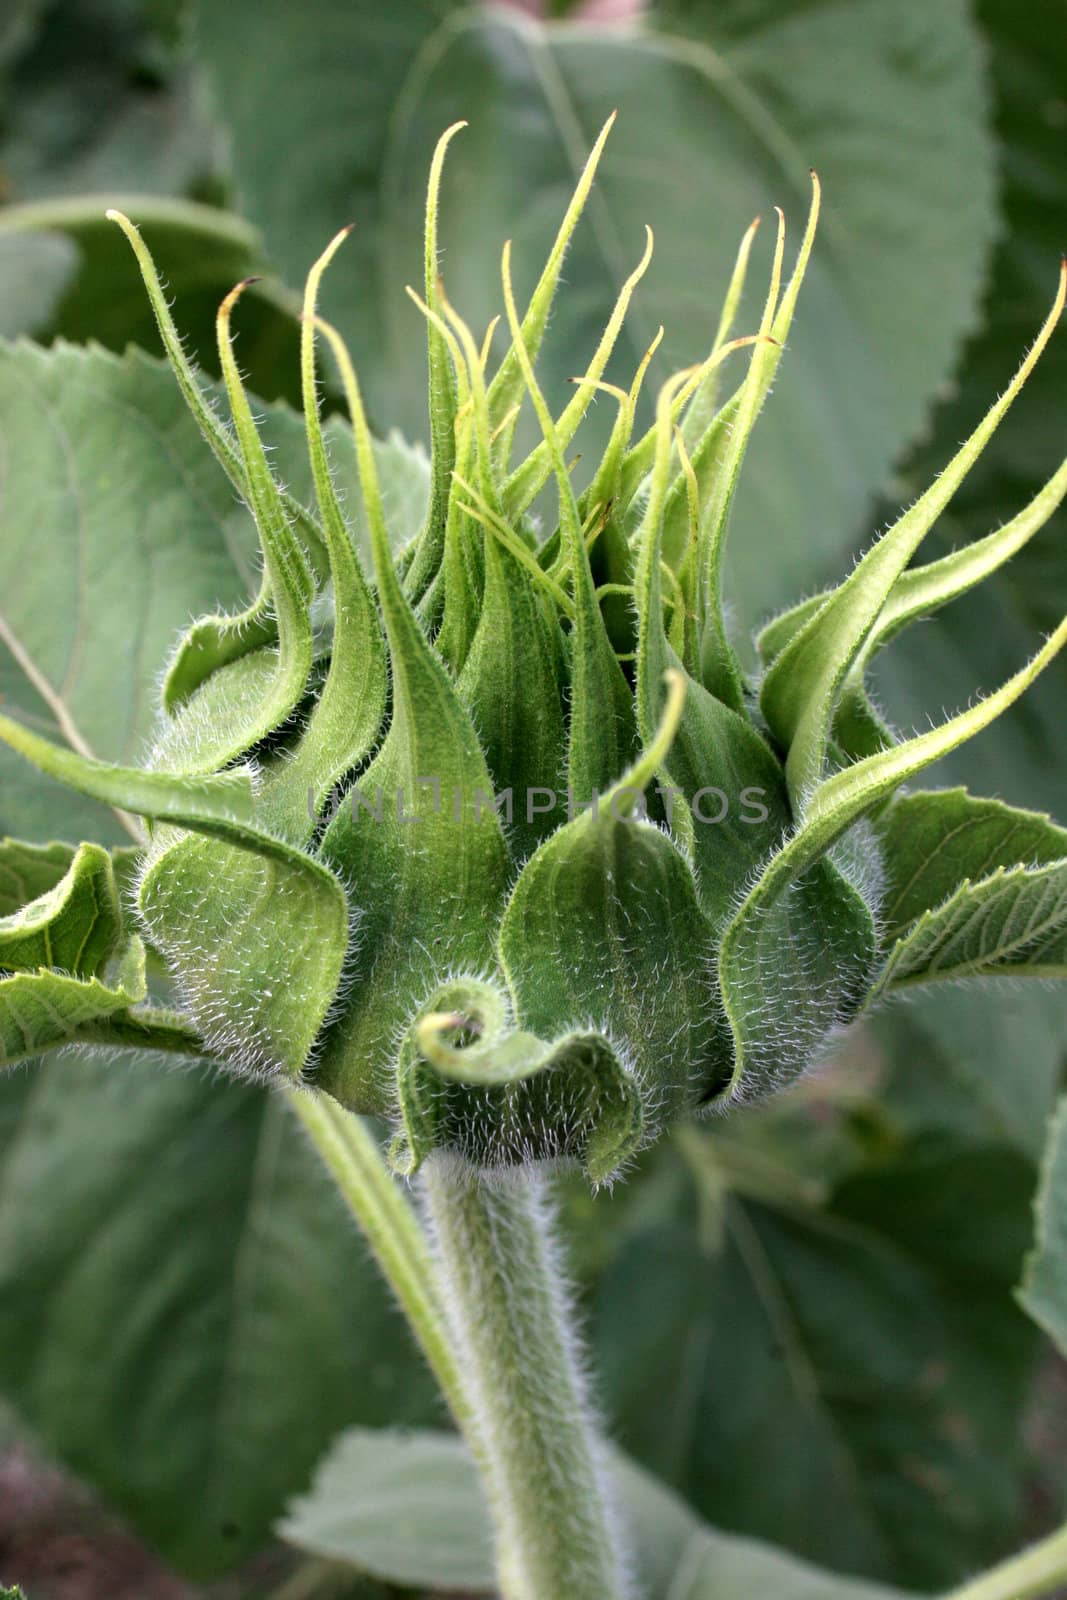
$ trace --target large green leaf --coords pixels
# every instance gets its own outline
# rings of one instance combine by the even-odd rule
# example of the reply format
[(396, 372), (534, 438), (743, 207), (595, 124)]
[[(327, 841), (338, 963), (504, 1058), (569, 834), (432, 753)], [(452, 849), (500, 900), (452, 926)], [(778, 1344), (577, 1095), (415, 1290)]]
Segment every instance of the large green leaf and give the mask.
[[(3, 288), (3, 335), (29, 334), (39, 341), (97, 342), (120, 353), (130, 343), (155, 352), (158, 343), (153, 316), (128, 245), (106, 214), (110, 207), (127, 212), (139, 223), (178, 308), (187, 349), (206, 370), (218, 375), (214, 321), (218, 304), (236, 283), (262, 269), (262, 248), (254, 229), (227, 211), (186, 201), (124, 192), (53, 198), (0, 209), (0, 284)], [(242, 367), (252, 388), (267, 397), (299, 402), (297, 300), (270, 281), (254, 284), (242, 302)]]
[[(61, 347), (46, 353), (22, 345), (0, 348), (0, 434), (4, 441), (4, 492), (0, 502), (0, 689), (6, 707), (50, 736), (125, 763), (137, 762), (154, 722), (154, 689), (164, 660), (189, 618), (219, 606), (236, 611), (255, 587), (255, 532), (250, 518), (201, 439), (169, 370), (132, 350), (120, 360), (102, 351)], [(108, 843), (126, 837), (110, 813), (44, 781), (6, 752), (0, 756), (0, 829), (29, 838), (92, 838)], [(426, 494), (426, 462), (397, 440), (376, 447), (390, 537), (400, 543), (417, 530)], [(282, 405), (267, 410), (264, 429), (279, 472), (302, 501), (311, 502), (311, 483), (302, 421)], [(336, 419), (326, 429), (340, 483), (352, 508), (359, 506), (350, 431)]]
[(907, 1135), (937, 1130), (980, 1143), (1001, 1142), (1022, 1153), (1036, 1166), (1043, 1148), (1045, 1128), (1062, 1082), (1065, 1034), (1061, 985), (998, 985), (992, 994), (973, 984), (914, 991), (905, 1004), (896, 1004), (874, 1014), (869, 1025), (884, 1069), (878, 1107), (894, 1128)]
[(1036, 1235), (1035, 1246), (1027, 1261), (1023, 1284), (1019, 1297), (1026, 1309), (1067, 1355), (1067, 1099), (1063, 1099), (1050, 1124), (1040, 1187), (1035, 1205)]
[[(340, 1436), (321, 1464), (309, 1492), (291, 1504), (278, 1532), (299, 1548), (405, 1585), (426, 1584), (434, 1588), (496, 1590), (489, 1518), (473, 1463), (457, 1436), (427, 1431), (400, 1432), (352, 1429)], [(613, 1460), (616, 1512), (627, 1535), (643, 1600), (736, 1600), (739, 1595), (758, 1595), (780, 1600), (903, 1600), (901, 1593), (822, 1571), (756, 1542), (724, 1535), (704, 1525), (680, 1499), (623, 1457)]]
[[(1039, 0), (1022, 7), (1005, 0), (977, 0), (976, 17), (985, 35), (994, 93), (994, 122), (1001, 139), (1004, 223), (985, 299), (981, 330), (968, 346), (950, 398), (936, 413), (931, 438), (908, 466), (899, 488), (902, 499), (918, 492), (984, 412), (1045, 313), (1050, 278), (1062, 249), (1067, 186), (1059, 121), (1067, 63), (1067, 37), (1060, 0)], [(912, 1123), (922, 1118), (975, 1134), (1009, 1136), (1037, 1158), (1067, 1053), (1067, 1013), (1057, 992), (1019, 986), (986, 993), (974, 985), (965, 992), (922, 996), (877, 1018), (877, 1031), (893, 1063), (886, 1102)], [(1067, 610), (1067, 567), (1063, 555), (1067, 513), (1063, 507), (1005, 569), (927, 626), (893, 644), (876, 669), (880, 703), (902, 728), (926, 724), (933, 704), (957, 705), (1002, 681), (1032, 651), (1037, 628), (1052, 628)], [(952, 505), (953, 515), (931, 534), (926, 555), (932, 559), (983, 535), (1015, 515), (1063, 459), (1062, 398), (1067, 380), (1067, 341), (1061, 328), (1036, 369), (1018, 406), (1009, 414)], [(931, 781), (965, 783), (970, 789), (1067, 818), (1067, 774), (1062, 757), (1067, 666), (1056, 662), (1015, 711), (935, 770)]]
[[(1067, 206), (1067, 175), (1062, 158), (1062, 90), (1067, 71), (1067, 39), (1060, 0), (1035, 0), (1023, 7), (1006, 0), (977, 0), (975, 16), (986, 38), (994, 95), (994, 126), (1002, 146), (1002, 193), (1005, 218), (983, 303), (983, 316), (946, 403), (937, 411), (935, 432), (922, 456), (927, 459), (963, 436), (988, 403), (1040, 319), (1048, 297), (1047, 283), (1063, 250), (1063, 219)], [(956, 501), (957, 535), (978, 536), (1008, 518), (1056, 467), (1063, 456), (1062, 397), (1067, 379), (1067, 340), (1062, 335), (1054, 341), (1029, 385), (1025, 404), (1007, 419)], [(1067, 513), (1062, 510), (994, 585), (1015, 612), (1048, 628), (1067, 610), (1067, 575), (1061, 550)]]
[[(1047, 280), (1062, 246), (1057, 224), (1067, 197), (1053, 108), (1067, 67), (1067, 49), (1058, 0), (1043, 0), (1025, 8), (984, 0), (977, 12), (989, 35), (998, 127), (1005, 141), (1005, 203), (1008, 221), (996, 258), (983, 334), (969, 346), (954, 399), (939, 411), (931, 443), (909, 466), (904, 488), (920, 486), (931, 466), (972, 426), (1027, 340), (1026, 326), (1036, 327), (1047, 301)], [(877, 673), (884, 705), (904, 727), (929, 717), (931, 689), (947, 704), (994, 685), (1032, 649), (1035, 626), (1048, 626), (1067, 609), (1062, 552), (1063, 508), (1009, 566), (940, 617), (936, 627), (901, 640), (888, 651)], [(1055, 1058), (1067, 1050), (1063, 1008), (1044, 994), (997, 996), (974, 993), (899, 1010), (878, 1024), (884, 1038), (901, 1037), (901, 1056), (915, 1060), (918, 1047), (968, 1084), (958, 1103), (962, 1121), (971, 1121), (976, 1098), (994, 1094), (1012, 1121), (1011, 1103), (1033, 1105), (1026, 1140), (1033, 1149), (1055, 1090)], [(955, 501), (952, 519), (932, 534), (931, 557), (985, 533), (1017, 511), (1057, 466), (1064, 452), (1059, 416), (1067, 350), (1062, 334), (1054, 338), (1032, 378), (1020, 407), (1008, 416)], [(1067, 785), (1060, 759), (1065, 668), (1055, 663), (1017, 711), (950, 758), (936, 774), (1023, 805), (1039, 805), (1061, 815), (1067, 810)], [(967, 1036), (967, 1055), (952, 1043), (953, 1025), (939, 1022), (950, 1008)], [(902, 1065), (893, 1076), (914, 1105), (915, 1078)], [(1010, 1027), (1002, 1025), (1005, 1006), (1011, 1011)]]
[(0, 1387), (46, 1445), (102, 1491), (172, 1562), (193, 1571), (221, 1570), (261, 1544), (287, 1496), (297, 1491), (339, 1426), (419, 1423), (438, 1414), (431, 1387), (378, 1278), (314, 1152), (278, 1096), (220, 1082), (206, 1070), (162, 1073), (151, 1060), (100, 1055), (76, 1065), (56, 1060), (0, 1082)]
[(474, 1465), (461, 1440), (453, 1433), (360, 1429), (342, 1433), (318, 1467), (310, 1491), (291, 1503), (277, 1531), (295, 1546), (319, 1556), (349, 1563), (361, 1570), (407, 1586), (424, 1585), (444, 1589), (490, 1590), (495, 1586), (490, 1522)]
[(63, 844), (33, 845), (5, 838), (0, 845), (0, 917), (8, 917), (61, 882), (68, 870), (75, 855), (75, 847)]
[[(588, 220), (572, 247), (567, 277), (582, 288), (556, 315), (543, 352), (544, 389), (554, 410), (642, 243), (641, 223), (653, 224), (657, 257), (636, 299), (623, 363), (633, 367), (661, 320), (669, 330), (660, 361), (691, 362), (708, 348), (737, 242), (755, 212), (780, 201), (797, 221), (807, 206), (809, 163), (821, 172), (830, 207), (774, 410), (756, 443), (737, 510), (736, 575), (748, 606), (776, 604), (830, 568), (954, 355), (960, 333), (970, 325), (992, 228), (991, 165), (978, 41), (960, 0), (930, 8), (919, 0), (806, 6), (783, 18), (763, 14), (743, 38), (732, 38), (710, 7), (700, 9), (695, 37), (677, 39), (658, 27), (607, 29), (530, 23), (517, 14), (425, 0), (387, 18), (371, 0), (318, 0), (296, 12), (282, 0), (240, 0), (224, 8), (198, 0), (196, 49), (229, 132), (236, 192), (284, 277), (296, 282), (323, 241), (353, 216), (359, 225), (346, 267), (335, 276), (326, 304), (354, 340), (375, 417), (398, 420), (409, 433), (425, 430), (423, 329), (402, 295), (404, 280), (420, 281), (421, 196), (434, 139), (457, 116), (470, 119), (464, 154), (444, 180), (442, 258), (451, 297), (478, 327), (500, 308), (496, 276), (483, 241), (512, 236), (523, 290), (532, 264), (543, 261), (566, 192), (598, 129), (614, 106), (621, 112), (600, 172)], [(767, 563), (769, 530), (780, 530), (772, 563)]]
[(214, 132), (186, 71), (176, 57), (172, 32), (154, 0), (44, 0), (30, 9), (33, 26), (16, 30), (6, 65), (8, 73), (0, 131), (0, 162), (5, 198), (21, 200), (44, 194), (67, 194), (121, 186), (171, 194), (184, 193), (210, 180), (216, 163)]
[(825, 1209), (803, 1201), (804, 1186), (795, 1182), (775, 1204), (722, 1196), (731, 1174), (712, 1146), (699, 1157), (702, 1205), (697, 1220), (686, 1203), (668, 1220), (629, 1231), (597, 1291), (594, 1342), (609, 1419), (619, 1442), (725, 1528), (772, 1539), (827, 1566), (923, 1587), (942, 1587), (996, 1555), (1013, 1532), (1019, 1451), (1018, 1416), (1034, 1341), (1009, 1299), (1027, 1237), (1031, 1176), (1025, 1159), (991, 1147), (973, 1150), (947, 1145), (907, 1149), (897, 1160), (840, 1182)]
[(38, 23), (44, 0), (11, 0), (0, 23), (0, 66), (6, 66), (9, 60), (25, 47)]

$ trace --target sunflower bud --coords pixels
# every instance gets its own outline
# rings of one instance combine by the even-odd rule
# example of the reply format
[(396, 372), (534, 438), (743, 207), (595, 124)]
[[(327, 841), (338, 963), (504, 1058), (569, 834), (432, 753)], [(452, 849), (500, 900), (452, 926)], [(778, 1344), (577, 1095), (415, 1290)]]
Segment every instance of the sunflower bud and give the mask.
[[(729, 513), (749, 440), (781, 359), (816, 231), (819, 184), (794, 267), (786, 278), (783, 218), (760, 320), (743, 338), (732, 334), (752, 236), (744, 238), (714, 348), (661, 389), (648, 431), (636, 428), (649, 351), (626, 390), (603, 377), (653, 241), (627, 281), (588, 368), (557, 415), (534, 371), (567, 244), (594, 178), (607, 127), (592, 154), (524, 316), (515, 304), (507, 246), (500, 276), (508, 347), (496, 368), (437, 281), (436, 200), (448, 130), (432, 163), (421, 310), (428, 326), (431, 487), (421, 527), (388, 527), (357, 375), (338, 332), (316, 317), (317, 287), (342, 233), (311, 270), (304, 302), (302, 372), (315, 507), (299, 506), (274, 480), (235, 361), (230, 325), (242, 285), (221, 306), (217, 338), (233, 429), (221, 425), (187, 364), (147, 250), (125, 217), (172, 366), (203, 433), (254, 515), (264, 556), (261, 592), (240, 617), (206, 617), (192, 626), (169, 666), (149, 770), (111, 768), (71, 755), (2, 718), (0, 734), (46, 770), (151, 822), (135, 889), (140, 937), (163, 958), (201, 1046), (239, 1074), (317, 1086), (353, 1110), (393, 1118), (395, 1166), (409, 1172), (442, 1144), (483, 1165), (569, 1158), (603, 1182), (674, 1118), (788, 1085), (873, 998), (930, 978), (1048, 970), (1063, 961), (1067, 836), (1048, 821), (958, 792), (896, 796), (896, 791), (1011, 704), (1067, 640), (1066, 623), (1002, 689), (926, 733), (899, 741), (868, 700), (865, 675), (876, 652), (914, 618), (931, 614), (1011, 557), (1067, 493), (1067, 467), (1006, 527), (944, 560), (914, 566), (919, 545), (1023, 384), (1062, 311), (1065, 285), (1015, 380), (930, 489), (876, 542), (841, 585), (776, 618), (759, 636), (760, 681), (748, 674), (727, 630), (722, 578)], [(316, 359), (330, 345), (347, 394), (372, 564), (364, 571), (332, 476), (318, 411)], [(0, 938), (23, 952), (104, 867), (93, 854), (78, 858)], [(603, 456), (579, 493), (567, 457), (590, 402), (601, 391), (618, 410)], [(530, 407), (541, 437), (524, 461), (512, 461), (517, 415)], [(545, 538), (531, 512), (553, 495), (559, 515)], [(134, 1019), (139, 991), (126, 989), (120, 1003)], [(1061, 918), (1030, 916), (1051, 898)], [(331, 622), (325, 650), (312, 613)]]

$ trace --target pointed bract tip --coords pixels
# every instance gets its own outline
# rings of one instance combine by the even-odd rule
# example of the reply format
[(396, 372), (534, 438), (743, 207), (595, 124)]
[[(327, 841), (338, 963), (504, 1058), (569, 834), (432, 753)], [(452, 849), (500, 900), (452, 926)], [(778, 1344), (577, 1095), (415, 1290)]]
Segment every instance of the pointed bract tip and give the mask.
[(1056, 291), (1051, 312), (1046, 327), (1056, 325), (1067, 301), (1067, 254), (1062, 254), (1060, 260), (1060, 265)]
[(249, 285), (260, 280), (256, 277), (250, 277), (238, 282), (221, 301), (218, 311), (218, 319), (227, 320), (234, 306)]

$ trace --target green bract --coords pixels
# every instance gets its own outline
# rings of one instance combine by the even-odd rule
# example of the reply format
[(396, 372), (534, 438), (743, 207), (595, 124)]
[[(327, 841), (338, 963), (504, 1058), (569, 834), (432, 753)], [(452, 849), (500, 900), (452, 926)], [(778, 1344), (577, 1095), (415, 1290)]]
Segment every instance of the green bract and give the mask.
[[(261, 591), (240, 616), (209, 616), (192, 625), (165, 672), (157, 737), (144, 772), (92, 762), (0, 717), (0, 736), (48, 773), (149, 823), (126, 915), (104, 850), (6, 845), (0, 857), (0, 1059), (11, 1061), (60, 1042), (109, 1040), (208, 1051), (238, 1073), (316, 1085), (352, 1109), (395, 1119), (394, 1163), (409, 1172), (440, 1145), (487, 1165), (566, 1156), (603, 1181), (672, 1118), (789, 1084), (872, 999), (938, 977), (1067, 973), (1067, 835), (1046, 819), (965, 794), (896, 792), (1010, 705), (1067, 641), (1066, 622), (1004, 687), (927, 732), (899, 741), (867, 696), (867, 670), (882, 645), (998, 568), (1042, 525), (1067, 493), (1067, 462), (1028, 508), (991, 536), (930, 565), (912, 565), (921, 543), (1024, 382), (1062, 311), (1065, 285), (1017, 377), (930, 489), (876, 542), (841, 585), (776, 618), (759, 636), (759, 678), (748, 673), (727, 626), (722, 577), (730, 508), (749, 439), (782, 355), (815, 233), (819, 190), (791, 277), (783, 278), (783, 220), (761, 318), (747, 338), (732, 337), (753, 234), (745, 236), (711, 354), (661, 389), (651, 429), (634, 431), (647, 356), (627, 390), (603, 380), (630, 298), (651, 256), (651, 236), (585, 373), (558, 414), (534, 370), (564, 258), (607, 135), (602, 132), (523, 317), (515, 306), (507, 247), (503, 259), (504, 356), (496, 363), (451, 306), (437, 277), (436, 203), (447, 132), (430, 171), (423, 312), (428, 328), (432, 492), (421, 528), (387, 528), (358, 381), (338, 333), (315, 317), (318, 282), (343, 233), (310, 272), (305, 300), (301, 368), (316, 507), (300, 506), (273, 477), (236, 365), (229, 327), (240, 286), (219, 310), (219, 349), (233, 424), (214, 415), (183, 352), (151, 260), (133, 224), (116, 214), (138, 258), (172, 367), (205, 438), (256, 518), (264, 558)], [(316, 336), (332, 350), (349, 401), (372, 562), (364, 572), (330, 470), (316, 395)], [(596, 393), (618, 409), (607, 450), (578, 493), (567, 454)], [(143, 941), (168, 967), (182, 1014), (146, 1007)], [(531, 409), (540, 442), (516, 464), (516, 423)], [(738, 359), (748, 365), (721, 396), (719, 378)], [(540, 525), (546, 500), (559, 508), (547, 538)]]

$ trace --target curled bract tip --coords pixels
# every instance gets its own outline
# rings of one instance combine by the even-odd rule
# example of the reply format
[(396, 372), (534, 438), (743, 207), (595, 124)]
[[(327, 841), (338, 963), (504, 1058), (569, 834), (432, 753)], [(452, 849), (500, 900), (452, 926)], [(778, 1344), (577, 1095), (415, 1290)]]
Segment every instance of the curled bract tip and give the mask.
[(471, 1034), (480, 1035), (483, 1030), (477, 1020), (464, 1013), (439, 1011), (429, 1013), (420, 1018), (416, 1026), (416, 1042), (421, 1053), (431, 1062), (441, 1057), (443, 1053), (453, 1054), (446, 1046), (443, 1052), (444, 1035), (462, 1029)]

